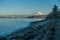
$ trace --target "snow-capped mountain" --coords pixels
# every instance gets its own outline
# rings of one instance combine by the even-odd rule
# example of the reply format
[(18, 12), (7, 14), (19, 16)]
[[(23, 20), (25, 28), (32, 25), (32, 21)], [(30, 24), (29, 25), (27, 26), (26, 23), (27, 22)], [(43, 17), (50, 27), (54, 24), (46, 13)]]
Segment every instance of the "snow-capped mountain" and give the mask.
[(44, 15), (44, 13), (40, 12), (36, 12), (35, 15)]
[(45, 18), (46, 15), (45, 14), (40, 12), (37, 12), (32, 15), (26, 18)]

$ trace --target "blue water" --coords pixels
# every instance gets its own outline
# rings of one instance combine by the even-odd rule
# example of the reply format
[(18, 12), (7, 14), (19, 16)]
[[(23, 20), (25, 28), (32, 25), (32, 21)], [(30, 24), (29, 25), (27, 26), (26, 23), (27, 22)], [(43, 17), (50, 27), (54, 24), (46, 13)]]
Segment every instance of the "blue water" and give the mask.
[(25, 28), (29, 26), (30, 22), (34, 21), (38, 21), (34, 19), (0, 19), (0, 36), (3, 36), (11, 33), (19, 29)]
[(22, 29), (23, 28), (28, 27), (28, 25), (29, 25), (31, 21), (19, 19), (0, 19), (0, 36), (2, 36), (8, 34), (9, 34), (14, 31), (18, 29)]

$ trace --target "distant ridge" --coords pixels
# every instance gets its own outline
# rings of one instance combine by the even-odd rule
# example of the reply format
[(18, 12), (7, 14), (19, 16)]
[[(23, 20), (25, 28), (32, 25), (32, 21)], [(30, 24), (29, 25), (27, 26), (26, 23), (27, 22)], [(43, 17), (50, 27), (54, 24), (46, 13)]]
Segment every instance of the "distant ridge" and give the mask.
[(45, 14), (40, 12), (36, 12), (36, 13), (32, 15), (27, 17), (27, 18), (31, 18), (42, 19), (46, 17), (46, 15)]

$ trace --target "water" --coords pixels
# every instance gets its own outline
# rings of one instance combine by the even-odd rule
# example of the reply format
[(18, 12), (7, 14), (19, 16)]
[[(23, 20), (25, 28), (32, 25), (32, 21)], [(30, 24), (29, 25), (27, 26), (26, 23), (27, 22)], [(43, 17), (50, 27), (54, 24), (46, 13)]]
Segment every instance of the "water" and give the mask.
[(35, 20), (29, 19), (0, 19), (0, 36), (6, 35), (11, 33), (17, 30), (18, 29), (20, 29), (25, 28), (29, 26), (30, 22), (34, 21), (38, 21), (34, 19)]

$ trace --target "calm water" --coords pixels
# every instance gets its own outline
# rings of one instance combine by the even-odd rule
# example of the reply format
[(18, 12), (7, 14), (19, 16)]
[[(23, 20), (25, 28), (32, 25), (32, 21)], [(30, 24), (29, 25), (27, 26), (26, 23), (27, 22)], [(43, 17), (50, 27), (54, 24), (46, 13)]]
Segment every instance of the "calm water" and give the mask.
[(8, 34), (9, 34), (14, 31), (18, 29), (25, 28), (29, 26), (30, 22), (34, 21), (38, 21), (34, 19), (35, 20), (31, 19), (0, 19), (0, 36), (2, 36)]

